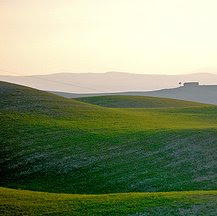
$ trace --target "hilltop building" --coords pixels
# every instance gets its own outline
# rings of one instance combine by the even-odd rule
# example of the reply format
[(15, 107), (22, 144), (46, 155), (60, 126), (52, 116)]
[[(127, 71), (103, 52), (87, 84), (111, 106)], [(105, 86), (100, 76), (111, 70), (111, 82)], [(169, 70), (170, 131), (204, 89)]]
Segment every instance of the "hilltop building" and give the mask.
[(184, 85), (184, 87), (192, 87), (199, 86), (199, 82), (185, 82)]

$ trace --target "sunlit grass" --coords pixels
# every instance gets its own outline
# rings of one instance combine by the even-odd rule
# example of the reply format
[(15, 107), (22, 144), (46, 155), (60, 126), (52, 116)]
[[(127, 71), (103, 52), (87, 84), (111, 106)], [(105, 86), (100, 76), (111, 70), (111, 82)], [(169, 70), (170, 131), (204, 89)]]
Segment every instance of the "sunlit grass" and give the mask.
[(177, 192), (128, 193), (113, 194), (99, 195), (57, 194), (8, 189), (4, 188), (0, 188), (0, 213), (7, 215), (40, 215), (44, 214), (61, 215), (214, 215), (217, 211), (217, 191), (199, 191)]

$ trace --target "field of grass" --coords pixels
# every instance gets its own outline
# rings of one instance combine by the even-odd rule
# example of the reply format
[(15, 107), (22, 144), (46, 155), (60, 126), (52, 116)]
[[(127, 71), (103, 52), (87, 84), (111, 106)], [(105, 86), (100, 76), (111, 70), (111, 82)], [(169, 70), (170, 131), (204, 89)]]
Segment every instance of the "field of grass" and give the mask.
[[(113, 195), (93, 195), (89, 196), (81, 194), (96, 194), (169, 191), (185, 191), (208, 190), (217, 190), (217, 106), (191, 103), (182, 101), (175, 101), (176, 106), (171, 106), (157, 108), (157, 98), (155, 98), (154, 106), (147, 108), (108, 108), (71, 99), (67, 99), (44, 92), (29, 88), (2, 82), (0, 82), (0, 123), (1, 127), (0, 134), (0, 187), (59, 193), (68, 193), (81, 195), (57, 195), (47, 194), (42, 197), (68, 196), (79, 204), (67, 204), (70, 211), (81, 212), (102, 211), (112, 211), (108, 213), (115, 214), (116, 208), (121, 212), (126, 208), (131, 215), (131, 203), (135, 203), (136, 207), (132, 207), (132, 214), (137, 215), (142, 215), (143, 209), (137, 202), (147, 202), (142, 199), (132, 198), (134, 194), (120, 195), (130, 200), (117, 205), (112, 202), (112, 208), (105, 200), (88, 205), (89, 200), (99, 199), (108, 197), (112, 199)], [(32, 211), (50, 211), (53, 207), (57, 214), (62, 206), (50, 203), (48, 208), (40, 204), (43, 200), (39, 193), (17, 191), (1, 188), (1, 195), (5, 201), (10, 200), (5, 205), (7, 209), (12, 210), (13, 203), (9, 197), (14, 195), (13, 201), (17, 201), (17, 210), (25, 211), (25, 203), (19, 202), (21, 196), (27, 196), (27, 206), (31, 206), (28, 202), (35, 199), (39, 204), (35, 210), (33, 201)], [(210, 195), (211, 203), (203, 204), (195, 207), (190, 201), (186, 205), (190, 212), (197, 211), (197, 207), (203, 212), (210, 205), (216, 214), (216, 204), (213, 200), (216, 195)], [(163, 212), (182, 211), (182, 204), (176, 208), (171, 203), (157, 209)], [(147, 196), (147, 194), (135, 194), (137, 196)], [(154, 209), (148, 207), (147, 213)], [(158, 104), (162, 103), (160, 98)], [(137, 214), (135, 209), (139, 209)], [(117, 199), (119, 195), (115, 195)]]
[(105, 107), (118, 108), (173, 108), (179, 108), (188, 107), (201, 106), (202, 104), (194, 102), (185, 101), (173, 99), (152, 97), (146, 96), (125, 96), (116, 95), (112, 96), (101, 96), (85, 97), (77, 98), (76, 100)]
[(178, 192), (164, 192), (142, 193), (126, 193), (114, 194), (98, 195), (58, 194), (41, 192), (37, 192), (0, 188), (0, 214), (9, 215), (78, 215), (133, 215), (137, 216), (144, 215), (156, 216), (163, 215), (189, 215), (193, 216), (208, 215), (217, 215), (217, 191), (200, 191)]

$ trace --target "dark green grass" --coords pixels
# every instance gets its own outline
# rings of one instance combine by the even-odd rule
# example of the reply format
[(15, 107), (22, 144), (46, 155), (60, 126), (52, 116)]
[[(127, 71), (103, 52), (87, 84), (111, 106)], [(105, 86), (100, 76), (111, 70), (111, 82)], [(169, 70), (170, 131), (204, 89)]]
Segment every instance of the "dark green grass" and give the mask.
[(217, 215), (217, 191), (198, 191), (180, 192), (136, 193), (96, 195), (77, 195), (57, 194), (16, 190), (0, 188), (0, 214), (7, 215), (144, 215), (155, 216), (164, 215), (190, 215), (194, 216), (205, 215)]
[[(26, 87), (0, 82), (0, 186), (21, 189), (25, 189), (44, 192), (38, 192), (0, 188), (0, 214), (7, 215), (129, 215), (217, 215), (217, 192), (212, 190), (217, 190), (217, 107), (189, 102), (162, 99), (161, 103), (157, 98), (141, 98), (142, 102), (135, 102), (137, 109), (132, 108), (132, 97), (123, 107), (131, 107), (131, 108), (107, 108), (74, 100), (66, 99), (47, 93)], [(121, 99), (119, 106), (125, 101)], [(72, 194), (57, 194), (59, 193), (74, 193)], [(167, 191), (180, 191), (178, 192), (165, 192)], [(54, 194), (45, 192), (56, 192)]]
[(0, 156), (0, 186), (27, 189), (38, 191), (92, 194), (123, 192), (200, 190), (211, 190), (216, 189), (217, 168), (217, 110), (216, 106), (201, 105), (196, 107), (155, 109), (111, 109), (63, 98), (29, 88), (5, 83), (0, 84), (0, 123), (1, 127), (0, 134), (0, 145), (1, 151)]
[(117, 95), (113, 96), (99, 96), (87, 97), (77, 98), (76, 100), (105, 107), (118, 108), (172, 108), (170, 107), (176, 108), (191, 107), (200, 106), (203, 104), (199, 103), (186, 101), (173, 99), (160, 98), (156, 97), (142, 96), (122, 96)]

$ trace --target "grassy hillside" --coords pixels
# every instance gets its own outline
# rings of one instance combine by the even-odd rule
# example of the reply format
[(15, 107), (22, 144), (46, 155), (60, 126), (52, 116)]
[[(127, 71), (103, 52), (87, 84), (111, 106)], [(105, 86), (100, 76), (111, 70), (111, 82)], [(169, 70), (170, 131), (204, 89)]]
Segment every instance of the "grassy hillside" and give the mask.
[(78, 101), (72, 100), (70, 101), (61, 97), (42, 91), (19, 85), (3, 82), (0, 81), (0, 99), (1, 97), (0, 105), (1, 111), (15, 112), (24, 113), (28, 113), (41, 114), (56, 117), (54, 116), (64, 115), (67, 111), (68, 113), (74, 110), (78, 111), (81, 106), (83, 110), (87, 109), (91, 109), (92, 106), (96, 109), (96, 107), (85, 104)]
[(136, 109), (106, 108), (56, 96), (36, 90), (11, 84), (0, 82), (0, 89), (0, 146), (1, 150), (0, 165), (0, 186), (7, 187), (33, 190), (38, 191), (89, 194), (154, 191), (212, 190), (216, 188), (217, 174), (217, 106), (200, 105), (195, 107), (158, 109)]
[(189, 215), (193, 216), (206, 215), (217, 215), (217, 191), (204, 191), (174, 192), (134, 193), (118, 194), (96, 195), (79, 195), (57, 194), (16, 190), (0, 188), (0, 204), (1, 214), (8, 215), (51, 215), (148, 215), (152, 216), (167, 215)]
[(171, 107), (175, 108), (179, 108), (195, 106), (201, 106), (201, 104), (199, 103), (186, 101), (171, 99), (153, 97), (143, 96), (122, 96), (116, 95), (114, 96), (103, 96), (89, 97), (85, 97), (77, 98), (76, 100), (84, 102), (101, 106), (105, 107), (120, 108), (171, 108)]

